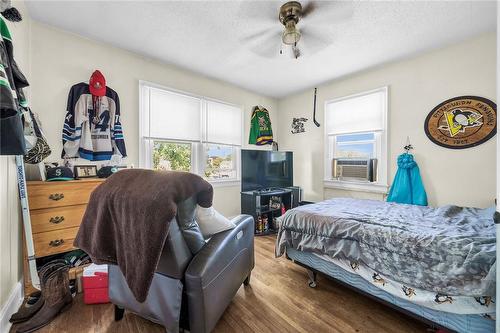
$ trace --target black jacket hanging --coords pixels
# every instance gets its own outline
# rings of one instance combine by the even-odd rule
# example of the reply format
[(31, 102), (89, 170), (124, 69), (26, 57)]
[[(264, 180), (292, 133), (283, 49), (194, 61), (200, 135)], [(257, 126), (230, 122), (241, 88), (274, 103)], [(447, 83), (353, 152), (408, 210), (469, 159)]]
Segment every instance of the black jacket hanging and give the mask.
[(21, 116), (21, 106), (28, 106), (22, 89), (29, 85), (25, 77), (18, 67), (13, 56), (13, 47), (11, 35), (4, 20), (0, 16), (0, 155), (24, 155), (25, 151), (25, 141)]

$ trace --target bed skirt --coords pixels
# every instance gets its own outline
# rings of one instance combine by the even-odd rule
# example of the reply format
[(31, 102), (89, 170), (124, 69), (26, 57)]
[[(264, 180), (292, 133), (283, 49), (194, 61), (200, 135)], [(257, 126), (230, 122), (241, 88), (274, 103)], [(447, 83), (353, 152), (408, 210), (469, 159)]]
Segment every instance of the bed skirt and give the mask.
[(456, 314), (435, 310), (421, 306), (401, 298), (395, 296), (375, 286), (356, 274), (351, 273), (333, 263), (320, 258), (311, 253), (299, 251), (292, 248), (287, 248), (286, 251), (288, 257), (298, 263), (309, 267), (317, 271), (325, 274), (339, 281), (349, 285), (363, 292), (401, 309), (405, 312), (413, 315), (430, 323), (459, 332), (470, 333), (478, 333), (495, 332), (495, 321), (487, 316), (472, 314)]

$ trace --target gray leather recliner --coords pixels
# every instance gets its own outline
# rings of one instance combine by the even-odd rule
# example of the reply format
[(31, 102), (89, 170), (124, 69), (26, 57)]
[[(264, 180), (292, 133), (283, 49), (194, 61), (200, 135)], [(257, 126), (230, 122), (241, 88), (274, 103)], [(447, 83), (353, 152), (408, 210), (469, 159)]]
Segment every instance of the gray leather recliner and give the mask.
[(211, 332), (221, 316), (242, 284), (249, 285), (251, 271), (254, 266), (254, 246), (253, 241), (254, 221), (251, 216), (241, 215), (231, 220), (236, 224), (236, 228), (213, 235), (208, 242), (204, 240), (194, 219), (195, 200), (191, 197), (178, 207), (177, 216), (171, 221), (168, 236), (146, 300), (142, 303), (137, 302), (129, 288), (118, 266), (109, 265), (109, 298), (115, 306), (115, 320), (121, 320), (125, 309), (164, 326), (167, 332), (178, 332), (181, 327), (193, 333)]

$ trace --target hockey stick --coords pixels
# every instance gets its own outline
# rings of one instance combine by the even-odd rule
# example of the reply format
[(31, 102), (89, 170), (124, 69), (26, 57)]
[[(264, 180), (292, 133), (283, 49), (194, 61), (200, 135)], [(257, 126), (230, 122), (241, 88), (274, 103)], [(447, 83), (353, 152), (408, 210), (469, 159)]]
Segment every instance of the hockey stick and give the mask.
[(314, 101), (313, 116), (313, 120), (314, 124), (318, 127), (320, 127), (320, 123), (318, 122), (317, 121), (315, 117), (316, 115), (316, 102), (317, 88), (315, 88), (314, 91)]
[(37, 271), (35, 254), (33, 241), (31, 224), (28, 201), (27, 196), (27, 191), (25, 173), (24, 163), (22, 155), (17, 155), (15, 158), (17, 170), (18, 185), (22, 211), (23, 222), (25, 237), (27, 257), (29, 269), (30, 276), (32, 284), (36, 289), (40, 289), (40, 283)]

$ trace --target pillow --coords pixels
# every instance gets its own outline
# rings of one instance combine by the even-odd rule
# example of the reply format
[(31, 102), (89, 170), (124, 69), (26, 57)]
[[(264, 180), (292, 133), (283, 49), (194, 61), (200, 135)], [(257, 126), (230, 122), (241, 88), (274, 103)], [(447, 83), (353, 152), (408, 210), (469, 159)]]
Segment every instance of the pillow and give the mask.
[(196, 219), (203, 235), (205, 239), (209, 238), (213, 235), (220, 232), (235, 228), (235, 224), (215, 210), (213, 207), (205, 208), (197, 205), (196, 212)]
[(494, 219), (494, 217), (496, 210), (496, 206), (494, 205), (487, 208), (481, 209), (479, 209), (479, 214), (483, 217), (487, 218), (488, 219)]

